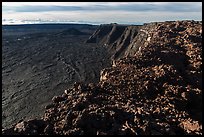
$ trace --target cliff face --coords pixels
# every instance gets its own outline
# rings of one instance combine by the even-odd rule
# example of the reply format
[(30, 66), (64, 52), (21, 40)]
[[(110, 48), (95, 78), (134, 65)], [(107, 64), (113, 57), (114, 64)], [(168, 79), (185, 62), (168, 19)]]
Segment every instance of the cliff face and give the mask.
[(124, 54), (130, 43), (132, 43), (133, 40), (138, 33), (140, 26), (130, 26), (114, 24), (111, 24), (107, 25), (100, 25), (98, 29), (95, 32), (86, 42), (89, 43), (97, 43), (102, 45), (108, 48), (109, 52), (113, 55), (112, 58), (115, 59), (119, 59), (119, 58), (124, 56)]
[[(53, 103), (46, 107), (46, 111), (40, 122), (36, 120), (26, 121), (21, 121), (9, 129), (4, 130), (3, 134), (43, 134), (78, 135), (163, 135), (202, 135), (202, 67), (202, 22), (190, 21), (177, 21), (173, 22), (166, 22), (146, 24), (143, 26), (126, 26), (121, 36), (114, 37), (113, 41), (105, 38), (111, 39), (108, 34), (114, 34), (113, 27), (108, 26), (106, 31), (97, 30), (92, 37), (87, 42), (91, 42), (95, 37), (100, 44), (107, 42), (111, 50), (115, 49), (113, 58), (119, 59), (113, 61), (113, 66), (102, 70), (100, 82), (95, 85), (91, 83), (87, 85), (80, 83), (76, 83), (73, 88), (65, 90), (65, 94), (53, 98)], [(104, 37), (100, 34), (106, 34)]]
[(107, 44), (111, 44), (121, 36), (124, 30), (127, 26), (123, 25), (111, 24), (103, 24), (98, 27), (98, 28), (93, 34), (86, 42), (87, 43), (92, 43)]
[(109, 52), (112, 54), (112, 58), (113, 60), (117, 60), (124, 57), (129, 56), (133, 56), (139, 49), (139, 47), (146, 45), (151, 42), (152, 29), (156, 26), (157, 23), (150, 23), (142, 26), (140, 25), (129, 26), (114, 24), (105, 25), (101, 25), (96, 31), (86, 42), (89, 43), (97, 43), (103, 45), (108, 48)]

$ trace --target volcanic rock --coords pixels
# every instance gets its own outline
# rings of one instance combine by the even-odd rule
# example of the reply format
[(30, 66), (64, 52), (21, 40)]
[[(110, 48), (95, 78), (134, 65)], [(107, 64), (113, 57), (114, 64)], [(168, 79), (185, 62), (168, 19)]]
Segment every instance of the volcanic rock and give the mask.
[[(124, 41), (127, 41), (126, 49), (124, 54), (119, 54), (121, 58), (114, 62), (115, 66), (101, 70), (101, 81), (96, 84), (83, 85), (77, 82), (73, 87), (69, 89), (69, 93), (67, 98), (55, 97), (51, 100), (55, 103), (55, 106), (47, 109), (42, 117), (47, 126), (43, 126), (43, 134), (68, 135), (159, 135), (202, 135), (202, 73), (201, 67), (202, 63), (202, 43), (198, 37), (201, 36), (202, 22), (192, 21), (173, 21), (169, 22), (150, 23), (138, 28), (131, 27), (126, 27), (121, 35)], [(102, 26), (95, 32), (90, 41), (106, 41), (107, 36), (116, 24), (106, 25), (104, 29), (100, 29), (105, 26)], [(13, 131), (15, 126), (15, 133), (31, 134), (31, 132), (38, 128), (32, 124), (28, 125), (26, 121), (21, 122), (7, 130)], [(194, 37), (189, 38), (192, 34)]]

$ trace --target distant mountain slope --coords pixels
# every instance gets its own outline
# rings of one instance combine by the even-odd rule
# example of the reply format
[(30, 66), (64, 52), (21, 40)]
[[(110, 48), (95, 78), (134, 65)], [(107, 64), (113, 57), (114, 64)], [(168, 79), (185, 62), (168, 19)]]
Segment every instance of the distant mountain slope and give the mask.
[[(2, 31), (4, 34), (4, 35), (8, 34), (9, 35), (16, 35), (14, 34), (22, 35), (27, 34), (40, 33), (44, 32), (47, 33), (54, 32), (58, 32), (64, 30), (68, 30), (73, 28), (78, 30), (82, 32), (84, 32), (90, 34), (97, 28), (97, 25), (83, 24), (25, 24), (21, 25), (2, 25)], [(15, 29), (16, 33), (14, 33), (13, 29), (14, 31)]]
[(68, 29), (56, 34), (57, 35), (65, 36), (66, 35), (88, 35), (88, 33), (82, 32), (75, 28), (72, 28)]
[(24, 24), (20, 25), (2, 25), (2, 29), (20, 29), (18, 28), (22, 29), (20, 28), (27, 29), (63, 29), (76, 28), (80, 28), (78, 29), (85, 28), (94, 26), (96, 25), (86, 24)]

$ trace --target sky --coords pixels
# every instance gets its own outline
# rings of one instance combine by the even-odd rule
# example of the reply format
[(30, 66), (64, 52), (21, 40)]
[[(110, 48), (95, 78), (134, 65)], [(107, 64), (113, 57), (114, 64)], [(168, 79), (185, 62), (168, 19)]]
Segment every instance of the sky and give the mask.
[(138, 24), (152, 22), (168, 21), (179, 20), (202, 20), (202, 2), (2, 2), (2, 24), (17, 23), (44, 22), (72, 22), (83, 23), (100, 24), (109, 23), (132, 24)]

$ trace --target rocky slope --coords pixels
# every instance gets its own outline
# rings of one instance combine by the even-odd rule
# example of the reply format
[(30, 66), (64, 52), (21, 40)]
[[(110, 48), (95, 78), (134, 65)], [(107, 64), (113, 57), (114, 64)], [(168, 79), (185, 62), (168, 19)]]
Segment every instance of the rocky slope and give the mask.
[(52, 98), (53, 103), (47, 106), (44, 115), (41, 119), (34, 119), (27, 121), (20, 121), (8, 129), (3, 129), (3, 134), (46, 134), (69, 135), (138, 135), (184, 135), (188, 134), (193, 135), (202, 135), (202, 49), (202, 22), (192, 21), (175, 21), (171, 22), (151, 23), (143, 26), (135, 26), (119, 27), (122, 32), (120, 36), (115, 36), (112, 40), (112, 34), (117, 32), (117, 24), (106, 26), (106, 30), (100, 29), (86, 42), (98, 42), (102, 44), (108, 44), (111, 48), (115, 47), (113, 58), (118, 60), (113, 61), (113, 66), (102, 70), (99, 84), (89, 84), (77, 83), (71, 88), (66, 90), (62, 96), (56, 96)]

